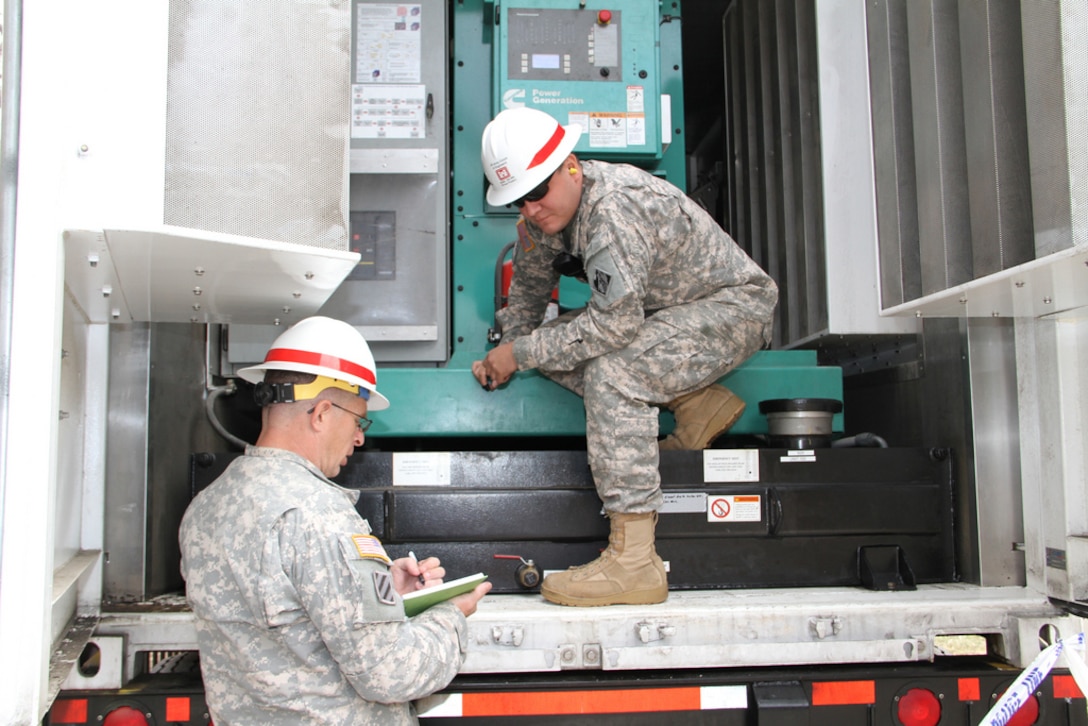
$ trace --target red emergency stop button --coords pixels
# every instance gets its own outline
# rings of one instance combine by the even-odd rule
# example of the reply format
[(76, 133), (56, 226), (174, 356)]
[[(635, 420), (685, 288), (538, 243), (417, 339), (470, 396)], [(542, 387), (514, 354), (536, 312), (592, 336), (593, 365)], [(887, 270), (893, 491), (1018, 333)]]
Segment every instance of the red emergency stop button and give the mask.
[(607, 25), (611, 22), (612, 18), (612, 14), (610, 10), (600, 10), (597, 16), (597, 20), (598, 24), (603, 26)]

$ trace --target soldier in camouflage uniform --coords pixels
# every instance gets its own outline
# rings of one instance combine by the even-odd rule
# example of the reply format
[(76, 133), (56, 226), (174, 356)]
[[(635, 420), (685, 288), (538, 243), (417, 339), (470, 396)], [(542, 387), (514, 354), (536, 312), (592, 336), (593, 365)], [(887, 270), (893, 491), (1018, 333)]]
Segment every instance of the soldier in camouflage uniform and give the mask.
[(367, 412), (389, 405), (376, 389), (373, 359), (363, 337), (345, 322), (309, 317), (278, 337), (263, 363), (239, 372), (257, 385), (258, 402), (263, 405), (261, 437), (191, 504), (181, 524), (182, 573), (187, 582), (187, 597), (195, 616), (207, 702), (216, 726), (321, 724), (382, 726), (418, 723), (411, 702), (445, 687), (459, 671), (467, 644), (466, 618), (491, 586), (487, 584), (407, 619), (400, 595), (440, 581), (445, 572), (436, 558), (391, 560), (354, 507), (359, 494), (331, 482), (363, 438)]
[[(568, 606), (662, 602), (667, 596), (666, 573), (653, 545), (656, 513), (662, 502), (658, 466), (660, 449), (702, 449), (731, 426), (744, 410), (744, 402), (716, 381), (770, 341), (778, 287), (702, 209), (677, 188), (633, 166), (580, 160), (571, 152), (582, 130), (575, 124), (564, 127), (542, 111), (522, 108), (501, 112), (484, 130), (482, 160), (489, 181), (488, 202), (497, 205), (514, 203), (521, 211), (508, 306), (498, 313), (502, 342), (473, 366), (473, 375), (490, 390), (504, 383), (518, 370), (535, 369), (585, 398), (587, 454), (596, 486), (611, 523), (610, 545), (597, 561), (546, 578), (541, 591), (548, 600)], [(589, 282), (591, 294), (587, 307), (542, 324), (547, 304), (561, 274), (574, 274)], [(670, 408), (678, 421), (673, 435), (657, 443), (659, 406)]]

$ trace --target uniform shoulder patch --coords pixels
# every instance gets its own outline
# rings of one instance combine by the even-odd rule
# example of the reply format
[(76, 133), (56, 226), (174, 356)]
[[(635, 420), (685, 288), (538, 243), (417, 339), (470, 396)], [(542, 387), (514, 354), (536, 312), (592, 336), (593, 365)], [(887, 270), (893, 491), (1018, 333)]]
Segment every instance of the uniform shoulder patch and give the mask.
[(380, 603), (388, 605), (394, 605), (396, 601), (393, 579), (390, 573), (386, 571), (375, 571), (372, 574), (377, 599)]
[(607, 297), (612, 278), (610, 274), (600, 269), (595, 270), (594, 279), (592, 283), (593, 289), (600, 294)]
[(516, 227), (519, 242), (521, 247), (524, 252), (531, 252), (535, 247), (535, 242), (529, 234), (524, 218), (519, 218)]
[(629, 286), (622, 270), (617, 264), (612, 250), (608, 246), (592, 253), (586, 261), (587, 280), (595, 298), (599, 304), (606, 306), (627, 295), (629, 291)]
[(366, 534), (353, 534), (351, 539), (360, 557), (366, 559), (374, 559), (382, 561), (390, 565), (392, 562), (381, 543), (375, 536)]

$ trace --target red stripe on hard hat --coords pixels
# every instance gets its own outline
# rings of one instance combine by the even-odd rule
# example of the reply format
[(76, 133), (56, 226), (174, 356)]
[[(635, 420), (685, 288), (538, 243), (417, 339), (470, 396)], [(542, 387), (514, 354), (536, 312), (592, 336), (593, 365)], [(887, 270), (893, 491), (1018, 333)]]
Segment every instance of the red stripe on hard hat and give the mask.
[(375, 386), (376, 378), (374, 372), (362, 366), (340, 358), (310, 351), (281, 348), (276, 348), (269, 350), (264, 362), (284, 362), (299, 363), (335, 369), (344, 373), (356, 376)]
[(557, 147), (565, 135), (565, 132), (561, 124), (557, 124), (556, 130), (551, 137), (541, 149), (537, 153), (529, 163), (526, 169), (531, 169), (545, 161)]

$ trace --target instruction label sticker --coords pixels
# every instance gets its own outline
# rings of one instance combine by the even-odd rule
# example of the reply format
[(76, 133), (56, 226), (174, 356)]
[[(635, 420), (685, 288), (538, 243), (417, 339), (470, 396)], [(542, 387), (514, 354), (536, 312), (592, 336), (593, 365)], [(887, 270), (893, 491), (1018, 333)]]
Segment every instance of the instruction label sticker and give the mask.
[(627, 148), (627, 121), (625, 113), (600, 113), (589, 113), (589, 143), (591, 148)]
[(807, 462), (816, 462), (816, 454), (814, 450), (789, 450), (786, 455), (780, 457), (780, 462), (786, 463)]
[(627, 144), (631, 146), (638, 146), (645, 145), (646, 141), (646, 130), (644, 114), (628, 114), (627, 123)]
[(760, 522), (762, 518), (761, 494), (733, 494), (731, 495), (708, 495), (707, 500), (707, 522)]
[(755, 448), (730, 450), (703, 450), (703, 474), (704, 482), (752, 482), (759, 481), (759, 451)]
[(358, 2), (356, 6), (356, 36), (355, 78), (357, 83), (419, 83), (421, 79), (422, 57), (422, 5), (418, 3), (380, 3)]
[(425, 136), (426, 87), (422, 85), (389, 85), (357, 84), (352, 87), (352, 138), (421, 138)]
[(449, 452), (395, 452), (392, 459), (393, 469), (393, 486), (448, 486), (451, 482), (451, 458)]
[(663, 502), (658, 512), (666, 514), (699, 513), (707, 512), (707, 494), (697, 492), (668, 492), (663, 494)]

